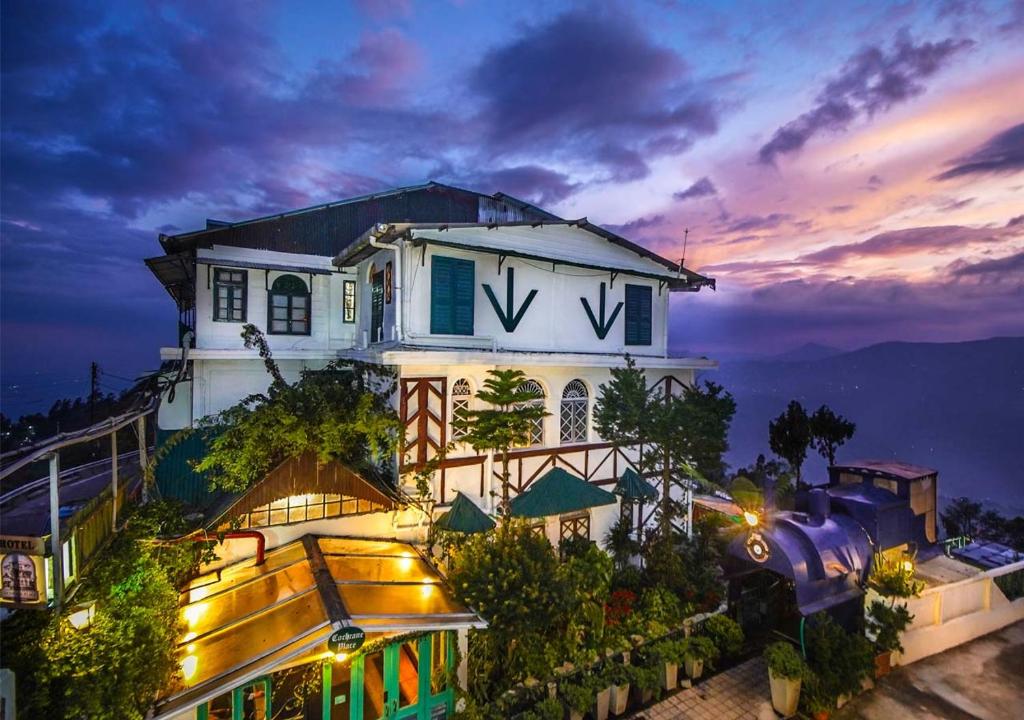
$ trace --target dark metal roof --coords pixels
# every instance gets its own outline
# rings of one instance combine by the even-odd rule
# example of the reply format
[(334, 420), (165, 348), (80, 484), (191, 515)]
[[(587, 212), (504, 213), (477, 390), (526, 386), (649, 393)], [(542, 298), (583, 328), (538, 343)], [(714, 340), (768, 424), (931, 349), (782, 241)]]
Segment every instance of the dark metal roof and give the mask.
[(489, 517), (474, 503), (461, 492), (457, 492), (456, 497), (449, 510), (440, 516), (434, 523), (436, 527), (446, 530), (470, 534), (487, 531), (495, 527), (495, 521)]
[(868, 459), (833, 465), (830, 469), (841, 472), (846, 471), (854, 473), (869, 474), (873, 476), (882, 476), (897, 479), (912, 480), (938, 474), (937, 470), (896, 460), (872, 460)]
[(623, 473), (612, 492), (625, 498), (631, 500), (650, 501), (657, 500), (659, 495), (656, 489), (641, 477), (636, 471), (631, 468), (627, 468)]

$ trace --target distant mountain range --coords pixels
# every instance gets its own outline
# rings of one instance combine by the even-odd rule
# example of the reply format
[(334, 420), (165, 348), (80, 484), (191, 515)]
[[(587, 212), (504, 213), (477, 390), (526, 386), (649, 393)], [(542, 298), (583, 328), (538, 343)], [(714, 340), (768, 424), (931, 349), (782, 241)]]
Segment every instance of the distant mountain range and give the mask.
[[(724, 385), (736, 398), (738, 407), (731, 433), (728, 460), (734, 469), (752, 462), (761, 451), (770, 457), (767, 434), (768, 421), (778, 415), (792, 398), (801, 402), (810, 413), (823, 403), (857, 423), (856, 436), (839, 451), (838, 459), (897, 458), (939, 470), (939, 493), (945, 500), (965, 494), (1008, 513), (1024, 514), (1024, 338), (996, 338), (958, 343), (884, 343), (849, 352), (818, 345), (810, 345), (767, 359), (723, 362), (720, 369), (703, 376)], [(805, 476), (814, 483), (825, 480), (825, 463), (814, 453), (804, 466)]]

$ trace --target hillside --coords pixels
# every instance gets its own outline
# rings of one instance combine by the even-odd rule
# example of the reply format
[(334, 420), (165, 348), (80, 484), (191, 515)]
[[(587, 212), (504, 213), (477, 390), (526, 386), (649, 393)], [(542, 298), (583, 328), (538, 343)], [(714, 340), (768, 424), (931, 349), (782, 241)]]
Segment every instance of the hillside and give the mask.
[[(788, 357), (728, 363), (706, 376), (725, 385), (736, 397), (738, 408), (730, 439), (731, 449), (728, 458), (734, 468), (752, 461), (760, 451), (767, 453), (767, 424), (794, 398), (811, 411), (823, 403), (858, 423), (857, 436), (839, 451), (839, 460), (867, 457), (898, 458), (940, 470), (940, 494), (946, 498), (969, 495), (1018, 514), (1024, 511), (1024, 452), (1024, 338), (995, 338), (987, 340), (957, 343), (885, 343), (849, 352), (797, 362)], [(809, 458), (804, 472), (814, 481), (824, 480), (824, 463), (815, 455)]]

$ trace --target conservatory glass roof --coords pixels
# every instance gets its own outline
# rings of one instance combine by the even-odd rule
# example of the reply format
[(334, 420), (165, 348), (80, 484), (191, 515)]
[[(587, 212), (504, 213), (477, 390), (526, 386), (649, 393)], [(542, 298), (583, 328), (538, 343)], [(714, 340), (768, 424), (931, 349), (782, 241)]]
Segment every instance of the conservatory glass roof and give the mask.
[(261, 566), (252, 559), (197, 577), (182, 594), (179, 617), (185, 630), (179, 641), (178, 652), (183, 682), (158, 705), (158, 717), (169, 716), (199, 704), (251, 678), (265, 674), (284, 662), (325, 652), (327, 637), (336, 629), (350, 625), (364, 629), (368, 637), (407, 632), (484, 627), (483, 620), (453, 597), (440, 575), (412, 545), (386, 540), (308, 536), (268, 552)]

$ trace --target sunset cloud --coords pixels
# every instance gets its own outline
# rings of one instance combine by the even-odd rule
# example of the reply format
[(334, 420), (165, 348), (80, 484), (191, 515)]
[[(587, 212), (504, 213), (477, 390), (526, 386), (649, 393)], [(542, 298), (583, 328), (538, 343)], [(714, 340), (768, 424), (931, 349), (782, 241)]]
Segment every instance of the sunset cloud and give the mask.
[(1014, 173), (1024, 170), (1024, 123), (1014, 126), (998, 134), (973, 151), (955, 161), (950, 169), (937, 176), (937, 180), (947, 180), (969, 175), (1002, 174)]

